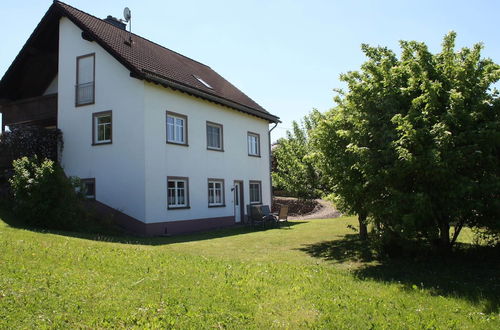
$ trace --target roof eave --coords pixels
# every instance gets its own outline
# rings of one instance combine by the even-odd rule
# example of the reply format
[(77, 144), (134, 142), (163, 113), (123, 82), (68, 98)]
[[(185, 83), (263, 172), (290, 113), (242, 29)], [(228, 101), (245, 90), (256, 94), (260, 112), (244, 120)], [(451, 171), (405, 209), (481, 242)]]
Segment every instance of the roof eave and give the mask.
[[(77, 19), (69, 12), (63, 7), (58, 5), (54, 7), (59, 11), (60, 15), (66, 17), (80, 29), (87, 34), (86, 38), (91, 39), (88, 41), (95, 41), (105, 50), (111, 55), (119, 62), (123, 65), (131, 72), (137, 74), (141, 74), (131, 63), (127, 61), (103, 40), (94, 33), (86, 26)], [(58, 4), (55, 1), (54, 4)]]
[(142, 79), (167, 87), (184, 92), (193, 96), (199, 97), (206, 100), (229, 107), (234, 109), (266, 120), (273, 123), (280, 123), (279, 117), (273, 115), (269, 113), (261, 111), (230, 100), (186, 85), (175, 81), (170, 80), (140, 71), (116, 52), (116, 51), (83, 24), (56, 1), (54, 1), (30, 37), (0, 81), (0, 86), (4, 83), (8, 76), (11, 75), (18, 62), (23, 55), (28, 46), (36, 36), (41, 27), (50, 19), (50, 16), (59, 18), (63, 16), (68, 18), (77, 26), (86, 33), (88, 38), (96, 42), (130, 71), (130, 75), (135, 78)]
[(51, 15), (57, 15), (56, 10), (56, 5), (52, 4), (37, 25), (33, 31), (30, 36), (21, 49), (2, 77), (0, 80), (0, 94), (2, 88), (5, 83), (14, 72), (18, 64), (25, 55), (29, 47), (33, 41), (48, 22)]
[(212, 94), (207, 93), (198, 89), (170, 80), (159, 77), (158, 76), (146, 73), (143, 72), (139, 75), (131, 73), (132, 77), (145, 80), (151, 82), (159, 84), (165, 87), (167, 87), (184, 92), (193, 96), (196, 96), (209, 101), (232, 108), (239, 111), (261, 118), (273, 123), (281, 123), (279, 117), (253, 109), (249, 107), (240, 104)]

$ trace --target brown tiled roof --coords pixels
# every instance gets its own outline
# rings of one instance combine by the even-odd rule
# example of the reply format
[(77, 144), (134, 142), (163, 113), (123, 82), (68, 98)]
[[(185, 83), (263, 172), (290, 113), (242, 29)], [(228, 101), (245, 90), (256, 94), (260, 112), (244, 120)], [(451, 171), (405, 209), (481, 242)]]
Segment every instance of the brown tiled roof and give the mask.
[[(63, 16), (67, 17), (76, 25), (85, 32), (88, 39), (94, 40), (131, 71), (131, 76), (160, 84), (214, 102), (263, 118), (272, 122), (278, 122), (279, 118), (271, 114), (209, 67), (203, 64), (113, 25), (107, 22), (61, 2), (55, 1), (52, 6)], [(200, 78), (213, 88), (207, 87), (194, 77), (196, 76)]]

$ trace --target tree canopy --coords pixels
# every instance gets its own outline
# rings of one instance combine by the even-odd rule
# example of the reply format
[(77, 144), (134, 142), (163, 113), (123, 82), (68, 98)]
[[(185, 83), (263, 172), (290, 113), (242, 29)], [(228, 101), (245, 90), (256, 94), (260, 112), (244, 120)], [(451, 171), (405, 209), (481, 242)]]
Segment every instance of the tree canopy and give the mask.
[[(312, 134), (312, 142), (320, 155), (317, 160), (328, 179), (328, 190), (334, 193), (344, 210), (366, 216), (374, 223), (383, 236), (402, 240), (425, 239), (447, 249), (453, 244), (463, 226), (482, 226), (498, 230), (500, 218), (500, 103), (498, 92), (493, 86), (500, 78), (500, 67), (491, 60), (481, 57), (482, 44), (477, 44), (470, 48), (455, 49), (456, 34), (452, 32), (444, 37), (441, 51), (434, 55), (423, 42), (401, 41), (401, 56), (386, 48), (362, 45), (362, 50), (368, 59), (359, 70), (343, 74), (340, 79), (347, 84), (347, 92), (340, 91), (336, 99), (338, 106), (327, 113)], [(450, 227), (455, 229), (450, 236)]]

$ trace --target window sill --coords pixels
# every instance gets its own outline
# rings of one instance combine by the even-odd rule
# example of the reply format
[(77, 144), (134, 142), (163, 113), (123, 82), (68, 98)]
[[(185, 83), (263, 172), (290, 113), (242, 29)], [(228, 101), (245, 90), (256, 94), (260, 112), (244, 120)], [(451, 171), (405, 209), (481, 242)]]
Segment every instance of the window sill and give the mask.
[(252, 154), (248, 154), (248, 156), (253, 157), (261, 158), (261, 155), (260, 154), (256, 155)]
[(227, 206), (224, 204), (220, 205), (208, 205), (209, 208), (222, 208)]
[(79, 103), (75, 103), (75, 107), (80, 107), (84, 106), (91, 105), (95, 104), (95, 101), (92, 101), (92, 102), (77, 104)]
[(258, 201), (260, 202), (250, 202), (250, 205), (262, 205), (262, 202)]
[(207, 147), (207, 150), (220, 152), (224, 152), (224, 149), (220, 148), (217, 148)]
[(170, 144), (179, 146), (183, 146), (187, 147), (190, 146), (186, 143), (182, 143), (170, 141), (166, 141), (167, 144)]
[(112, 143), (112, 141), (108, 141), (110, 142), (102, 142), (92, 143), (92, 146), (107, 145), (113, 144)]
[(167, 209), (170, 210), (177, 210), (186, 209), (190, 209), (190, 206), (181, 206), (177, 207), (173, 206), (167, 206)]

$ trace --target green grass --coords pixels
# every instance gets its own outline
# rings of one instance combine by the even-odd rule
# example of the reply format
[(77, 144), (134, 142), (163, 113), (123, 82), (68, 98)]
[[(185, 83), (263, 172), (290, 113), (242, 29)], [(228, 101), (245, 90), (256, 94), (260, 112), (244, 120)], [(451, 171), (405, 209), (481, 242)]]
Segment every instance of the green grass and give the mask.
[(400, 328), (499, 328), (499, 280), (500, 268), (498, 260), (482, 251), (467, 250), (446, 260), (427, 259), (406, 261), (376, 260), (372, 251), (361, 246), (347, 225), (356, 223), (351, 217), (338, 219), (295, 222), (290, 228), (255, 231), (245, 228), (237, 228), (209, 233), (178, 237), (143, 239), (55, 232), (41, 232), (12, 227), (0, 220), (0, 328), (103, 328), (107, 327), (170, 328)]

